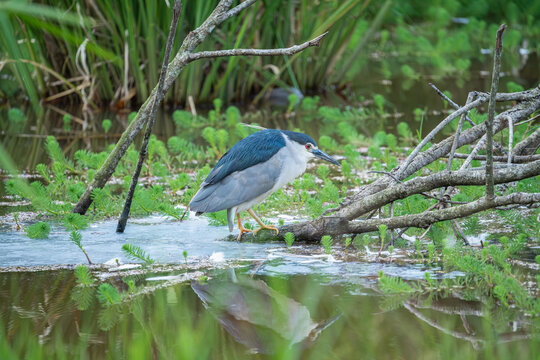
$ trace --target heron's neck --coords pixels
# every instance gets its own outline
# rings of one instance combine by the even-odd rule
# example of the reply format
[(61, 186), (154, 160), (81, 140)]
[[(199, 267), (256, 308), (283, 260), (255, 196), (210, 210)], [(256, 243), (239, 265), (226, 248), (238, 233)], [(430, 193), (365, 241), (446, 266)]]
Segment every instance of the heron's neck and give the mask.
[(294, 141), (289, 140), (285, 135), (286, 147), (289, 153), (288, 160), (286, 166), (293, 168), (287, 170), (291, 170), (291, 176), (293, 176), (289, 181), (301, 175), (305, 172), (308, 162), (311, 158), (307, 152), (305, 151), (304, 146)]

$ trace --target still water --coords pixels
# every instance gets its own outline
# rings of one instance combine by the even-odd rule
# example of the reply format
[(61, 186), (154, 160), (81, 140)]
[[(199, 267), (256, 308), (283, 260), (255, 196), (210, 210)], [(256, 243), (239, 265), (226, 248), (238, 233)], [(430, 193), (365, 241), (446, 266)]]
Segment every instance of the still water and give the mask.
[[(337, 277), (326, 274), (281, 274), (277, 276), (263, 275), (269, 272), (257, 264), (247, 264), (233, 270), (216, 270), (204, 272), (209, 280), (168, 285), (166, 276), (150, 274), (133, 276), (142, 295), (125, 296), (123, 302), (109, 306), (103, 305), (93, 295), (86, 310), (78, 310), (76, 282), (72, 271), (0, 273), (0, 355), (1, 359), (104, 358), (149, 359), (239, 359), (247, 358), (304, 359), (491, 359), (496, 358), (537, 359), (540, 353), (540, 340), (529, 332), (530, 320), (521, 315), (457, 297), (451, 291), (412, 295), (381, 295), (372, 276), (359, 277), (354, 281), (340, 281)], [(107, 280), (125, 294), (128, 288), (118, 275)]]
[[(94, 263), (110, 263), (92, 267), (96, 285), (84, 288), (78, 284), (70, 265), (64, 270), (49, 271), (36, 267), (15, 271), (17, 266), (85, 263), (85, 256), (69, 240), (66, 233), (53, 225), (49, 240), (32, 239), (5, 225), (0, 234), (0, 264), (4, 267), (0, 275), (0, 359), (104, 358), (149, 359), (236, 359), (251, 358), (300, 359), (434, 359), (507, 358), (536, 359), (540, 353), (540, 342), (532, 320), (515, 311), (468, 299), (466, 293), (449, 289), (396, 295), (383, 294), (376, 285), (379, 272), (411, 281), (424, 279), (426, 271), (434, 279), (462, 277), (461, 272), (443, 273), (438, 268), (380, 262), (340, 261), (323, 253), (319, 246), (286, 247), (283, 243), (242, 243), (218, 240), (228, 234), (227, 227), (208, 226), (206, 220), (195, 217), (181, 223), (157, 217), (130, 220), (125, 234), (114, 234), (115, 221), (100, 222), (83, 232), (83, 245)], [(150, 269), (127, 267), (121, 249), (123, 243), (137, 244), (160, 264)], [(98, 296), (97, 283), (109, 283), (122, 294), (112, 305)], [(129, 279), (136, 285), (133, 291), (128, 288)], [(186, 260), (181, 253), (185, 250), (188, 255)]]

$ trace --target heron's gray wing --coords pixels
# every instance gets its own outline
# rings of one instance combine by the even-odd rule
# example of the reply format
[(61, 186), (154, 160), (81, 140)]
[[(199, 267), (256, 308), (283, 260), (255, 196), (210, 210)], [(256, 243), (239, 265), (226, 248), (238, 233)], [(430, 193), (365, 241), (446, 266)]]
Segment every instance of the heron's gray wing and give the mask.
[(281, 158), (277, 156), (267, 161), (237, 172), (232, 173), (216, 184), (207, 185), (203, 185), (192, 199), (190, 205), (191, 210), (202, 213), (207, 212), (213, 212), (231, 208), (256, 198), (270, 191), (276, 183), (280, 173), (282, 163)]
[(267, 129), (255, 133), (241, 140), (222, 156), (214, 168), (203, 182), (203, 185), (211, 185), (219, 182), (231, 174), (237, 171), (241, 171), (266, 161), (276, 154), (281, 148), (285, 146), (285, 142), (281, 130)]

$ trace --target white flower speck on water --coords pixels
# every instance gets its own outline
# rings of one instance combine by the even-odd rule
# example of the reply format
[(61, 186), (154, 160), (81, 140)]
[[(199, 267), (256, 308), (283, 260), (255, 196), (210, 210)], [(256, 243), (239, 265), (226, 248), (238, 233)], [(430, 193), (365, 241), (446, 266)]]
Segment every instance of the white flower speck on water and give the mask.
[(224, 254), (223, 252), (213, 252), (209, 259), (212, 262), (218, 263), (223, 262), (225, 261)]

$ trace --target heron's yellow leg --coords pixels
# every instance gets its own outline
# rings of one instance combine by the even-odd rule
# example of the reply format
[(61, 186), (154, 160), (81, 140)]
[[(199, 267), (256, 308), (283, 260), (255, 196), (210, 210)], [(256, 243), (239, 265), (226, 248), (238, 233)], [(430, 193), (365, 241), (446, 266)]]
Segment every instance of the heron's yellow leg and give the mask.
[(279, 232), (278, 228), (274, 226), (264, 224), (252, 209), (249, 209), (248, 212), (257, 222), (260, 226), (258, 229), (254, 230), (254, 235), (257, 235), (258, 232), (263, 229), (273, 230), (277, 232), (275, 233), (278, 234)]
[(239, 213), (236, 213), (237, 220), (238, 224), (238, 229), (239, 227), (240, 232), (238, 236), (238, 241), (240, 241), (243, 234), (243, 233), (252, 232), (252, 230), (246, 229), (243, 225), (241, 221), (241, 219)]

